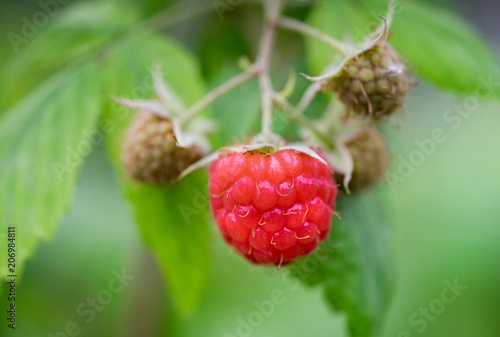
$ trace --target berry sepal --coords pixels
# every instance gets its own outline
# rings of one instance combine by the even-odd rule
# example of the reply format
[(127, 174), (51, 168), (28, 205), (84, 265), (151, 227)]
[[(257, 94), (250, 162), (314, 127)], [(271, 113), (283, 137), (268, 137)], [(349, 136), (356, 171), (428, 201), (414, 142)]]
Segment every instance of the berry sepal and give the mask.
[[(315, 77), (311, 76), (301, 73), (305, 78), (313, 82), (321, 82), (322, 84), (329, 81), (333, 78), (339, 76), (346, 65), (350, 60), (354, 59), (360, 55), (376, 47), (380, 43), (382, 43), (386, 41), (388, 37), (388, 33), (389, 25), (392, 20), (391, 14), (388, 19), (380, 15), (383, 21), (383, 23), (378, 32), (375, 32), (376, 36), (375, 38), (364, 42), (358, 47), (353, 46), (348, 52), (347, 54), (338, 65), (333, 67), (320, 76)], [(391, 67), (391, 71), (396, 71), (396, 67)], [(401, 71), (401, 66), (397, 68)], [(391, 12), (389, 10), (389, 15)], [(404, 67), (402, 70), (404, 71)]]
[(179, 176), (178, 180), (199, 169), (210, 166), (215, 161), (218, 159), (234, 153), (243, 153), (241, 154), (256, 152), (265, 154), (268, 153), (274, 153), (285, 150), (293, 150), (300, 153), (303, 153), (319, 161), (327, 166), (333, 172), (331, 165), (315, 150), (303, 143), (291, 143), (286, 146), (279, 146), (272, 143), (259, 143), (255, 144), (244, 144), (224, 147), (202, 158), (185, 169)]
[(122, 105), (133, 109), (138, 112), (145, 111), (149, 112), (163, 119), (168, 119), (172, 124), (173, 131), (177, 146), (183, 148), (188, 148), (194, 146), (200, 147), (204, 153), (210, 152), (211, 147), (206, 135), (215, 131), (216, 127), (214, 122), (203, 116), (199, 116), (186, 125), (181, 125), (179, 121), (181, 115), (186, 109), (184, 104), (169, 85), (165, 81), (162, 77), (160, 68), (157, 65), (153, 70), (152, 74), (155, 92), (157, 98), (148, 100), (132, 99), (123, 98), (112, 94), (107, 94), (115, 101)]
[(156, 98), (148, 100), (138, 100), (122, 98), (111, 94), (108, 95), (120, 104), (135, 110), (136, 114), (125, 136), (122, 148), (122, 160), (127, 176), (138, 182), (156, 185), (174, 182), (185, 168), (198, 160), (211, 151), (211, 147), (206, 134), (215, 131), (214, 124), (207, 119), (200, 117), (182, 125), (179, 121), (181, 115), (186, 109), (182, 102), (163, 79), (158, 68), (153, 71), (153, 76)]

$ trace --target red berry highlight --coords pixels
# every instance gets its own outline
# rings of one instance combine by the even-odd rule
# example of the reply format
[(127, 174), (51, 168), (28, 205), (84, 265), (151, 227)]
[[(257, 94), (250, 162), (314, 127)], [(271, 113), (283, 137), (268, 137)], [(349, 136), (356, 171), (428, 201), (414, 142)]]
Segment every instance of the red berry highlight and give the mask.
[(277, 266), (287, 265), (299, 257), (308, 255), (316, 249), (318, 243), (326, 239), (331, 227), (331, 218), (334, 211), (337, 188), (329, 167), (319, 160), (308, 155), (294, 150), (283, 150), (275, 153), (255, 151), (243, 153), (233, 153), (218, 159), (211, 166), (209, 172), (209, 189), (211, 210), (219, 230), (226, 242), (249, 261), (256, 264), (273, 264)]

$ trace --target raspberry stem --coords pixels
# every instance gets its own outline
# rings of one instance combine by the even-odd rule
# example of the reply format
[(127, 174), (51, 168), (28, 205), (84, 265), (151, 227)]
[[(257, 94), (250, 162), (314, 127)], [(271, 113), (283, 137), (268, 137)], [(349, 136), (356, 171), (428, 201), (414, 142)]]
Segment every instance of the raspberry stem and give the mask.
[(282, 4), (281, 0), (264, 0), (265, 17), (265, 21), (262, 33), (256, 64), (258, 71), (258, 75), (262, 98), (262, 132), (264, 139), (271, 140), (272, 138), (272, 118), (273, 98), (274, 92), (271, 81), (269, 68), (271, 60), (272, 48), (275, 40), (277, 23), (281, 14)]
[(186, 110), (181, 118), (180, 123), (184, 126), (190, 122), (197, 114), (206, 108), (217, 99), (225, 94), (231, 90), (245, 83), (256, 76), (258, 72), (256, 66), (250, 66), (246, 71), (239, 74), (231, 78), (219, 86), (214, 89), (197, 102), (192, 106)]
[(304, 93), (297, 107), (297, 110), (301, 113), (302, 113), (308, 108), (312, 101), (316, 96), (322, 89), (322, 87), (320, 83), (312, 83), (307, 89)]
[[(303, 95), (298, 105), (297, 110), (301, 112), (302, 113), (308, 108), (312, 101), (316, 96), (323, 88), (323, 84), (320, 82), (313, 82), (308, 88)], [(327, 73), (332, 70), (331, 69), (336, 67), (337, 62), (334, 59), (329, 65), (325, 67), (321, 73), (321, 75)]]
[(335, 149), (335, 145), (332, 141), (329, 136), (320, 131), (314, 124), (312, 121), (302, 114), (302, 112), (295, 108), (283, 97), (279, 95), (274, 95), (274, 103), (282, 110), (289, 115), (289, 117), (295, 120), (300, 124), (312, 131), (316, 137), (322, 141), (328, 148), (332, 150)]
[(349, 46), (337, 40), (323, 32), (292, 18), (281, 16), (283, 5), (282, 0), (263, 0), (265, 20), (260, 41), (259, 50), (255, 63), (245, 71), (231, 78), (208, 93), (203, 98), (187, 109), (181, 117), (180, 122), (182, 126), (189, 124), (198, 114), (219, 98), (231, 90), (247, 82), (253, 78), (258, 77), (261, 90), (262, 120), (262, 136), (265, 141), (273, 140), (272, 125), (272, 113), (273, 105), (278, 106), (293, 119), (313, 132), (327, 146), (333, 149), (335, 146), (327, 135), (318, 130), (314, 123), (302, 114), (308, 107), (315, 96), (321, 89), (321, 85), (317, 83), (312, 84), (304, 94), (296, 109), (285, 98), (273, 89), (270, 73), (270, 63), (278, 26), (307, 35), (314, 37), (325, 42), (345, 55), (349, 50)]
[(349, 46), (335, 39), (331, 36), (322, 31), (315, 28), (298, 20), (292, 18), (286, 17), (281, 17), (277, 24), (283, 28), (287, 29), (313, 37), (324, 42), (344, 55), (347, 55), (349, 51)]

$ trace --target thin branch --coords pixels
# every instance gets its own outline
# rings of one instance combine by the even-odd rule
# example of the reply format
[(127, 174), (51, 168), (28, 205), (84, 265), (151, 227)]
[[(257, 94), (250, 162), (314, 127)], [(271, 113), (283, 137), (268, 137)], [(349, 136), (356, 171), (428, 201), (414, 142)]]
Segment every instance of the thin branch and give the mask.
[[(302, 113), (308, 108), (312, 101), (315, 97), (323, 88), (322, 82), (313, 82), (307, 89), (303, 95), (298, 105), (297, 110)], [(336, 67), (338, 62), (334, 59), (328, 66), (324, 68), (320, 75), (321, 76), (328, 73), (332, 69)]]
[(274, 91), (273, 90), (270, 75), (269, 64), (270, 66), (272, 48), (274, 43), (276, 32), (276, 25), (280, 15), (282, 5), (281, 0), (267, 0), (264, 2), (265, 10), (265, 22), (260, 43), (259, 52), (256, 62), (258, 70), (259, 83), (261, 88), (262, 102), (262, 133), (267, 140), (272, 138), (272, 105)]
[(301, 114), (302, 113), (308, 108), (315, 97), (322, 89), (322, 85), (320, 83), (316, 82), (311, 84), (305, 92), (300, 101), (297, 107), (297, 112), (298, 110)]
[(286, 99), (279, 95), (275, 95), (273, 98), (274, 103), (284, 112), (291, 118), (295, 120), (299, 123), (313, 132), (315, 136), (319, 139), (330, 149), (335, 149), (335, 145), (332, 141), (327, 135), (320, 131), (318, 129), (311, 120), (306, 117), (299, 111), (292, 106)]
[(248, 81), (257, 75), (256, 67), (252, 66), (245, 71), (231, 78), (219, 86), (214, 89), (206, 95), (192, 106), (185, 111), (180, 121), (181, 125), (185, 125), (189, 123), (197, 114), (206, 108), (212, 103), (220, 97), (226, 93), (240, 85), (241, 85)]
[(340, 52), (344, 55), (348, 54), (350, 47), (342, 42), (335, 39), (329, 35), (324, 32), (293, 18), (286, 17), (282, 17), (277, 23), (282, 27), (294, 31), (316, 38), (324, 42)]
[(335, 134), (335, 129), (336, 124), (340, 119), (344, 112), (345, 107), (340, 101), (336, 100), (331, 100), (329, 105), (328, 105), (324, 114), (321, 120), (322, 125), (325, 125), (326, 129), (325, 131), (329, 134)]

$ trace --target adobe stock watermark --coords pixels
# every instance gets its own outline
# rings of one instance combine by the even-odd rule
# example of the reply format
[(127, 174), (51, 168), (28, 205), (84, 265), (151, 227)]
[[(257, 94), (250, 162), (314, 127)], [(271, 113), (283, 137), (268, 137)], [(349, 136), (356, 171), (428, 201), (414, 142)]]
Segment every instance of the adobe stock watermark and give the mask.
[(99, 125), (96, 129), (89, 131), (85, 129), (82, 132), (82, 139), (78, 142), (74, 148), (66, 145), (65, 152), (66, 154), (63, 162), (52, 162), (52, 168), (59, 182), (62, 182), (66, 174), (73, 172), (76, 168), (80, 166), (83, 160), (92, 150), (96, 146), (97, 146), (103, 142), (105, 134), (112, 132), (116, 128), (110, 119), (103, 119), (99, 124)]
[(41, 9), (33, 14), (30, 19), (24, 15), (21, 19), (22, 24), (20, 35), (13, 32), (8, 32), (7, 37), (15, 53), (18, 53), (21, 45), (26, 45), (38, 34), (40, 30), (48, 24), (51, 18), (55, 17), (59, 13), (61, 5), (66, 5), (72, 0), (41, 0), (37, 3)]
[(225, 332), (221, 337), (251, 337), (257, 329), (263, 325), (276, 311), (280, 307), (288, 300), (287, 293), (292, 293), (301, 287), (299, 278), (304, 279), (309, 278), (310, 274), (316, 271), (319, 266), (321, 261), (325, 261), (334, 251), (338, 246), (330, 236), (312, 255), (302, 260), (301, 266), (300, 270), (296, 270), (297, 275), (293, 276), (289, 270), (280, 270), (281, 280), (286, 287), (283, 289), (278, 288), (271, 291), (269, 298), (261, 301), (254, 300), (252, 304), (256, 309), (245, 315), (236, 317), (237, 326), (234, 333)]
[(213, 0), (212, 4), (218, 16), (221, 21), (224, 21), (224, 15), (227, 11), (231, 12), (238, 6), (243, 3), (243, 0)]
[(480, 83), (476, 88), (474, 95), (470, 95), (463, 99), (461, 103), (456, 104), (443, 112), (442, 119), (445, 125), (445, 128), (438, 127), (432, 130), (425, 139), (414, 139), (415, 148), (406, 156), (398, 155), (396, 165), (394, 165), (395, 171), (388, 170), (385, 174), (385, 179), (391, 190), (395, 191), (397, 186), (403, 183), (415, 173), (417, 168), (423, 165), (427, 158), (432, 156), (436, 151), (439, 145), (445, 143), (450, 133), (459, 129), (463, 124), (473, 113), (479, 109), (481, 100), (488, 100), (500, 86), (500, 82), (494, 80), (491, 74), (487, 79), (483, 77), (478, 78)]
[[(106, 287), (98, 291), (94, 297), (87, 297), (86, 299), (76, 306), (75, 311), (78, 316), (83, 319), (84, 324), (89, 324), (93, 322), (96, 317), (97, 313), (102, 312), (112, 301), (115, 296), (119, 294), (128, 286), (129, 282), (134, 280), (135, 276), (127, 274), (124, 267), (120, 273), (115, 270), (111, 270), (113, 277), (108, 283)], [(75, 321), (68, 321), (65, 325), (62, 331), (55, 333), (48, 333), (46, 337), (75, 337), (80, 335), (83, 331), (81, 326)]]
[(296, 291), (300, 286), (299, 280), (291, 275), (288, 271), (281, 273), (281, 281), (288, 287), (284, 290), (278, 288), (271, 291), (269, 298), (260, 301), (254, 300), (252, 304), (256, 309), (245, 315), (236, 317), (237, 326), (234, 333), (225, 332), (221, 337), (251, 337), (257, 329), (263, 325), (267, 319), (268, 319), (275, 313), (276, 309), (283, 305), (287, 300), (288, 298), (285, 291), (292, 292)]
[(209, 197), (201, 192), (198, 188), (192, 188), (192, 203), (189, 205), (185, 203), (179, 203), (178, 208), (184, 220), (185, 224), (190, 224), (192, 216), (197, 216), (202, 213), (206, 215), (208, 221), (212, 223), (212, 217), (210, 213), (206, 211), (209, 203)]
[[(445, 286), (442, 290), (439, 296), (409, 315), (408, 320), (409, 325), (414, 328), (418, 334), (421, 334), (434, 322), (444, 313), (447, 306), (455, 302), (468, 287), (465, 285), (459, 283), (458, 278), (455, 278), (452, 282), (448, 280), (443, 281)], [(398, 333), (397, 337), (412, 337), (412, 332), (408, 331), (402, 331)]]
[(238, 325), (236, 329), (236, 335), (227, 332), (223, 334), (223, 337), (250, 337), (254, 333), (255, 329), (259, 327), (264, 323), (265, 319), (269, 318), (275, 311), (275, 307), (286, 302), (286, 297), (284, 292), (279, 289), (274, 289), (270, 294), (269, 298), (262, 301), (253, 300), (253, 303), (255, 310), (251, 312), (244, 318), (240, 316), (237, 317)]

